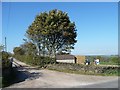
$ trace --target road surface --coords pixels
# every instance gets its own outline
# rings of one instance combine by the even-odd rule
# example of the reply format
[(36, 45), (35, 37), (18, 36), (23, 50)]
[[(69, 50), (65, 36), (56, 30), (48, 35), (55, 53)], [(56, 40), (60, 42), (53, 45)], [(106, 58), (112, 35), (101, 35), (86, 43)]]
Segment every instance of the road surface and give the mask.
[(12, 85), (6, 88), (118, 88), (118, 77), (116, 76), (101, 76), (85, 75), (73, 74), (61, 72), (54, 71), (45, 69), (41, 69), (41, 70), (26, 64), (16, 60), (14, 60), (16, 64), (17, 67), (18, 65), (18, 71), (19, 71), (17, 76), (17, 80)]

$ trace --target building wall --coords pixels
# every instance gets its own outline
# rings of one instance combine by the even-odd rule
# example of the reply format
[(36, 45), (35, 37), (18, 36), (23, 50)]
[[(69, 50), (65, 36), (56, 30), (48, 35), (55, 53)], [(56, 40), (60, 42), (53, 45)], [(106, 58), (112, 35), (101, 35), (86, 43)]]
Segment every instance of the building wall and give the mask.
[(85, 60), (85, 56), (81, 56), (79, 55), (74, 57), (76, 57), (76, 63), (79, 64), (84, 64)]
[(68, 63), (75, 63), (75, 60), (74, 59), (70, 59), (68, 60), (56, 60), (56, 62)]

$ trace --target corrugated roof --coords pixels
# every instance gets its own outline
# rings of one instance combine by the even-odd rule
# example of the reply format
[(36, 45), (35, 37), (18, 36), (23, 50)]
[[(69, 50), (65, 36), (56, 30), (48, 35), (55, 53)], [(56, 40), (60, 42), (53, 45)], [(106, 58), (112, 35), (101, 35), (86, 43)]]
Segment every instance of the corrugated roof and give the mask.
[(75, 56), (73, 55), (56, 55), (56, 60), (64, 60), (71, 59), (75, 59)]

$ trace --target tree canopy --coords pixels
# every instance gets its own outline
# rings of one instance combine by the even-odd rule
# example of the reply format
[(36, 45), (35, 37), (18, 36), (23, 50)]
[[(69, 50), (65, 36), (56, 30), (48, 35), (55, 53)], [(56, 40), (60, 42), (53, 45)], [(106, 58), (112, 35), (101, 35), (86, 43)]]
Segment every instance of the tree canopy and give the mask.
[(28, 55), (36, 55), (37, 52), (35, 44), (34, 44), (31, 42), (26, 41), (25, 43), (20, 46), (24, 51), (25, 54)]
[(17, 55), (23, 55), (24, 54), (24, 50), (20, 47), (15, 47), (13, 50), (14, 54)]
[(26, 32), (26, 34), (27, 38), (33, 42), (37, 47), (39, 54), (39, 55), (43, 55), (48, 54), (50, 56), (55, 56), (58, 51), (63, 51), (61, 50), (67, 51), (65, 52), (72, 50), (70, 49), (74, 49), (74, 44), (77, 42), (76, 39), (77, 34), (76, 31), (75, 23), (70, 21), (69, 17), (67, 13), (56, 9), (52, 10), (48, 12), (45, 12), (41, 13), (35, 17), (35, 19), (32, 24), (31, 24)]

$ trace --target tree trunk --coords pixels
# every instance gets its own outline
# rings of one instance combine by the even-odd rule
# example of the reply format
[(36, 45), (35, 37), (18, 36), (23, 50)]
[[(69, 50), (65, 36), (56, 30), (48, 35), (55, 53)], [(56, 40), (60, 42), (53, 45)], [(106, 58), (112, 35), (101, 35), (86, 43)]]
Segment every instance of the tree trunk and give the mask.
[(41, 55), (40, 50), (41, 52), (41, 47), (39, 43), (38, 46), (38, 53), (40, 57)]
[(56, 62), (56, 51), (55, 46), (53, 50), (54, 50), (54, 54), (55, 64)]

